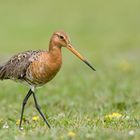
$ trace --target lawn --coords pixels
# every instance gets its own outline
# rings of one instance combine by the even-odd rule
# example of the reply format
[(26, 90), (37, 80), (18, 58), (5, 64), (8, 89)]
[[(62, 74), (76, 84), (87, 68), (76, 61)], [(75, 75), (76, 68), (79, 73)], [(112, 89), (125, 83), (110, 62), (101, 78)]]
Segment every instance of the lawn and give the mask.
[(56, 77), (50, 82), (35, 92), (42, 110), (53, 128), (49, 130), (36, 110), (34, 106), (33, 98), (31, 97), (25, 109), (23, 127), (22, 132), (18, 129), (21, 107), (23, 99), (29, 89), (24, 85), (10, 81), (0, 81), (0, 140), (39, 140), (47, 140), (51, 139), (62, 140), (72, 139), (79, 140), (109, 140), (129, 139), (140, 140), (140, 134), (140, 78), (140, 16), (140, 1), (122, 0), (115, 1), (93, 0), (82, 1), (78, 0), (64, 1), (50, 1), (42, 0), (38, 1), (28, 0), (21, 1), (15, 0), (0, 0), (0, 65), (4, 62), (11, 56), (16, 53), (27, 50), (47, 49), (50, 37), (54, 31), (61, 29), (65, 31), (69, 34), (72, 43), (77, 50), (86, 57), (95, 68), (97, 72), (94, 72), (67, 50), (63, 47), (63, 64), (62, 68)]

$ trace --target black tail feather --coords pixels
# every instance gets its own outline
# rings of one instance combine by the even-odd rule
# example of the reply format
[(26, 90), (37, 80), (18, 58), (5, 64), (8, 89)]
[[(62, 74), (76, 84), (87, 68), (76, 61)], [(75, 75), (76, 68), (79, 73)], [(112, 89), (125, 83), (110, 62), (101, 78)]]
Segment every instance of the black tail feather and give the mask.
[(1, 70), (3, 66), (0, 66), (0, 70)]
[(2, 66), (0, 66), (0, 80), (3, 80), (4, 78), (5, 72), (5, 68)]

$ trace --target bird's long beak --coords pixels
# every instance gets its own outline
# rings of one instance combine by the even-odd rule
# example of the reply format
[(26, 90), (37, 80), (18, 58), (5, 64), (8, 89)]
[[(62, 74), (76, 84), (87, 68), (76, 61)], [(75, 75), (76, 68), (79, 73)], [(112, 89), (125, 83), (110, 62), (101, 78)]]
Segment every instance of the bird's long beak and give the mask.
[(80, 59), (86, 64), (93, 70), (96, 71), (86, 59), (76, 50), (75, 50), (71, 44), (69, 44), (65, 47), (68, 49)]

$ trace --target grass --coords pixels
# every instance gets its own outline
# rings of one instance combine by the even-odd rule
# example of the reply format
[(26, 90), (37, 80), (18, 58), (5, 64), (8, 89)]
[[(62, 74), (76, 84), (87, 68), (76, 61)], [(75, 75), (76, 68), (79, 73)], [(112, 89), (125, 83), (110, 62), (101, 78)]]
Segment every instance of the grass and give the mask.
[[(56, 2), (43, 0), (37, 1), (29, 0), (31, 1), (6, 0), (0, 2), (0, 63), (4, 61), (10, 56), (18, 52), (33, 49), (46, 49), (48, 44), (49, 38), (53, 31), (60, 29), (65, 30), (70, 36), (72, 43), (75, 47), (80, 52), (93, 64), (97, 71), (95, 73), (91, 70), (65, 49), (63, 47), (63, 65), (61, 70), (54, 80), (49, 83), (42, 88), (38, 89), (36, 94), (38, 98), (41, 107), (52, 127), (49, 131), (45, 124), (34, 107), (33, 99), (31, 97), (27, 105), (24, 116), (23, 131), (19, 131), (17, 123), (20, 116), (21, 104), (25, 95), (29, 88), (22, 85), (11, 81), (0, 81), (0, 105), (1, 109), (0, 114), (0, 139), (5, 140), (32, 139), (37, 140), (56, 139), (61, 140), (74, 139), (78, 140), (105, 139), (140, 139), (140, 134), (139, 130), (140, 126), (140, 90), (139, 85), (140, 81), (139, 74), (140, 68), (139, 61), (140, 57), (139, 53), (140, 37), (139, 33), (140, 29), (139, 6), (140, 2), (138, 0), (130, 1), (131, 0), (105, 1), (101, 0), (77, 1), (72, 0), (67, 2), (63, 0)], [(116, 117), (113, 113), (119, 114)], [(33, 120), (34, 117), (38, 119)]]

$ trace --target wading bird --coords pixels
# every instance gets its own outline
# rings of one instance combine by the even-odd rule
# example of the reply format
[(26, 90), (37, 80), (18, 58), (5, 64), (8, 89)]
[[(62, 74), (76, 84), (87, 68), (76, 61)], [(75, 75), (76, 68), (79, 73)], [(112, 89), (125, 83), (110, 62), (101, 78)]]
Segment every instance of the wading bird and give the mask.
[(47, 120), (41, 110), (38, 104), (35, 94), (35, 88), (36, 88), (45, 84), (51, 80), (52, 80), (59, 70), (61, 66), (62, 62), (62, 59), (61, 48), (64, 47), (71, 51), (73, 53), (85, 63), (93, 70), (96, 71), (81, 54), (75, 50), (71, 44), (68, 36), (65, 32), (61, 31), (56, 31), (58, 32), (54, 32), (50, 40), (49, 45), (49, 49), (48, 51), (44, 50), (32, 51), (26, 51), (18, 54), (14, 56), (7, 62), (2, 66), (0, 68), (0, 80), (11, 79), (11, 80), (23, 82), (29, 85), (30, 89), (24, 99), (22, 104), (21, 115), (20, 119), (19, 128), (21, 128), (24, 110), (24, 108), (30, 96), (33, 95), (34, 103), (35, 101), (35, 106), (38, 111), (49, 128), (50, 128), (50, 126)]

